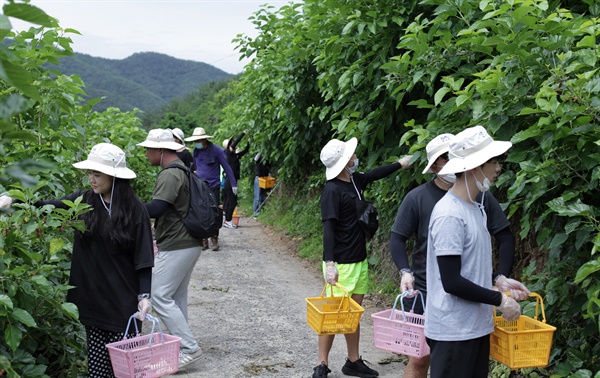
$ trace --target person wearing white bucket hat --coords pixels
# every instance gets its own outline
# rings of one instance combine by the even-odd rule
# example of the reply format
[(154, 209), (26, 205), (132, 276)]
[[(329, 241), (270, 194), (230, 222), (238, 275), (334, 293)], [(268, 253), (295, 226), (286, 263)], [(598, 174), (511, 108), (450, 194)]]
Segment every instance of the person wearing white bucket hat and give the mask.
[[(500, 276), (494, 277), (492, 269), (492, 249), (490, 235), (487, 228), (486, 209), (475, 199), (480, 192), (485, 193), (497, 178), (501, 170), (498, 158), (511, 147), (511, 142), (495, 141), (481, 125), (465, 129), (456, 135), (449, 144), (449, 160), (441, 170), (440, 174), (456, 174), (456, 182), (435, 206), (431, 214), (427, 247), (427, 261), (426, 266), (428, 299), (425, 323), (425, 335), (431, 350), (431, 367), (430, 374), (431, 378), (454, 377), (487, 377), (489, 365), (490, 335), (494, 330), (493, 312), (495, 306), (509, 322), (520, 317), (520, 306), (516, 300), (527, 298), (529, 291), (520, 282)], [(515, 299), (503, 293), (508, 290)]]
[(174, 141), (182, 145), (182, 148), (176, 151), (179, 158), (184, 164), (186, 167), (191, 168), (192, 171), (195, 171), (194, 163), (192, 154), (186, 146), (185, 148), (184, 135), (183, 131), (179, 128), (174, 128), (172, 129), (166, 129), (171, 131), (174, 137)]
[[(454, 135), (445, 133), (435, 137), (426, 145), (427, 163), (423, 173), (431, 173), (436, 174), (434, 178), (412, 190), (404, 197), (399, 208), (391, 231), (390, 244), (390, 251), (393, 259), (400, 273), (401, 280), (400, 287), (401, 292), (417, 290), (422, 294), (425, 301), (427, 297), (426, 280), (427, 238), (428, 238), (430, 217), (435, 205), (447, 192), (453, 185), (456, 178), (454, 174), (442, 175), (438, 174), (448, 161), (448, 152), (450, 143)], [(515, 248), (515, 241), (510, 229), (510, 223), (503, 212), (498, 202), (492, 194), (488, 193), (484, 198), (484, 204), (487, 214), (487, 228), (498, 244), (499, 266), (499, 272), (509, 278), (511, 272)], [(409, 361), (404, 371), (404, 378), (427, 378), (431, 358), (427, 355), (421, 358), (409, 357)], [(421, 299), (414, 302), (416, 298), (407, 297), (404, 301), (405, 308), (414, 308), (414, 313), (422, 315), (424, 311)], [(408, 253), (406, 249), (406, 241), (413, 236), (415, 237), (414, 247), (411, 253), (411, 265), (409, 265)], [(481, 193), (476, 200), (481, 201)]]
[[(233, 171), (228, 163), (223, 149), (208, 140), (214, 137), (207, 134), (203, 127), (198, 127), (194, 129), (192, 136), (185, 139), (187, 141), (192, 141), (196, 142), (192, 155), (193, 155), (197, 175), (207, 182), (215, 198), (221, 200), (221, 166), (225, 173), (230, 180), (232, 191), (237, 196), (237, 181)], [(216, 251), (219, 250), (219, 231), (217, 228), (211, 238), (212, 250)], [(203, 249), (208, 249), (208, 241), (206, 238), (203, 242)]]
[(143, 319), (151, 310), (150, 296), (153, 259), (152, 234), (150, 220), (143, 204), (135, 194), (130, 184), (131, 179), (136, 177), (135, 173), (127, 167), (125, 153), (118, 147), (108, 143), (99, 143), (92, 148), (86, 160), (72, 164), (76, 168), (86, 170), (91, 187), (87, 190), (80, 190), (57, 199), (36, 201), (33, 206), (39, 207), (49, 205), (62, 209), (69, 209), (65, 201), (75, 202), (81, 196), (82, 202), (90, 205), (92, 210), (80, 216), (85, 224), (85, 232), (75, 228), (69, 284), (73, 287), (68, 291), (66, 300), (77, 305), (80, 322), (84, 325), (87, 339), (89, 377), (114, 377), (113, 371), (106, 344), (123, 340), (125, 328), (131, 315), (138, 310), (138, 318)]
[[(409, 159), (404, 158), (395, 163), (385, 165), (363, 173), (357, 171), (359, 161), (355, 153), (358, 142), (355, 137), (345, 142), (335, 139), (330, 140), (321, 150), (320, 158), (326, 169), (327, 182), (321, 195), (321, 215), (323, 226), (323, 260), (322, 267), (325, 280), (332, 285), (339, 283), (357, 303), (361, 304), (368, 288), (368, 267), (366, 245), (366, 236), (358, 222), (357, 206), (364, 197), (364, 188), (372, 182), (386, 177), (403, 167), (408, 167)], [(359, 352), (360, 327), (353, 334), (345, 335), (348, 352), (347, 359), (341, 371), (347, 375), (366, 377), (376, 377), (379, 373), (365, 364)], [(334, 335), (319, 335), (318, 340), (318, 363), (313, 369), (313, 378), (325, 378), (330, 371), (328, 358), (334, 339)], [(343, 294), (339, 288), (333, 287), (334, 295), (339, 296)]]
[(151, 166), (158, 166), (162, 169), (158, 174), (151, 202), (146, 205), (150, 217), (155, 219), (155, 233), (158, 250), (152, 275), (153, 284), (152, 293), (154, 308), (159, 317), (172, 334), (181, 338), (180, 349), (179, 368), (181, 369), (199, 359), (203, 353), (194, 336), (187, 320), (187, 306), (188, 288), (192, 272), (201, 254), (202, 248), (202, 241), (190, 235), (182, 219), (181, 214), (186, 214), (189, 207), (189, 176), (184, 170), (169, 168), (174, 165), (185, 166), (175, 153), (183, 146), (174, 142), (172, 131), (164, 129), (154, 129), (149, 131), (147, 139), (137, 145), (146, 148), (146, 155)]

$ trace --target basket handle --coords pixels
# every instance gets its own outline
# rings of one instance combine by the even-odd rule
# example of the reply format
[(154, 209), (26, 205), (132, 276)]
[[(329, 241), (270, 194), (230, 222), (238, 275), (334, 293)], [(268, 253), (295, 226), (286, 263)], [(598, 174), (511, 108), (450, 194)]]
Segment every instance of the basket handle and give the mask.
[[(534, 292), (529, 293), (529, 297), (535, 297), (536, 299), (536, 307), (535, 311), (534, 320), (538, 320), (538, 316), (541, 307), (542, 318), (542, 322), (546, 324), (545, 308), (544, 310), (543, 298), (538, 294)], [(510, 296), (510, 292), (503, 292), (508, 296)]]
[(163, 332), (159, 321), (158, 318), (154, 317), (149, 314), (145, 314), (145, 318), (151, 321), (152, 321), (152, 329), (150, 334), (149, 341), (148, 345), (152, 345), (153, 341), (153, 336), (155, 328), (157, 325), (161, 340), (161, 344), (165, 342)]
[(129, 333), (129, 329), (132, 322), (132, 320), (135, 326), (136, 334), (137, 335), (139, 335), (140, 334), (138, 326), (136, 321), (135, 321), (137, 314), (137, 312), (130, 316), (127, 325), (123, 338), (123, 340), (126, 340)]
[[(343, 286), (336, 282), (335, 286), (337, 286), (344, 294), (343, 298), (340, 302), (338, 309), (338, 312), (341, 312), (344, 303), (344, 299), (347, 303), (348, 302), (350, 297), (348, 293)], [(324, 297), (326, 293), (327, 286), (329, 285), (331, 289), (330, 293), (331, 293), (330, 297), (333, 297), (333, 285), (326, 283), (322, 291), (321, 296), (322, 297)]]
[[(409, 295), (415, 293), (416, 296), (420, 296), (421, 301), (422, 303), (423, 311), (425, 311), (425, 307), (423, 295), (419, 290), (414, 290), (416, 291), (405, 291), (405, 292), (398, 295), (395, 300), (393, 308), (390, 314), (390, 319), (391, 321), (394, 317), (394, 313), (396, 309), (398, 300), (400, 299), (401, 309), (404, 322), (405, 321), (406, 321), (403, 299)], [(414, 312), (414, 308), (416, 303), (416, 300), (414, 300), (410, 312)]]
[(543, 321), (541, 322), (546, 323), (545, 309), (544, 310), (543, 298), (538, 294), (533, 292), (528, 295), (531, 297), (535, 297), (536, 299), (536, 308), (535, 312), (534, 319), (537, 320), (539, 311), (539, 308), (541, 308), (542, 317)]
[[(154, 333), (157, 326), (160, 334), (161, 339), (161, 343), (164, 343), (164, 338), (161, 326), (159, 320), (155, 317), (151, 316), (150, 314), (146, 314), (144, 317), (152, 322), (152, 328), (149, 337), (148, 345), (151, 345), (153, 342), (153, 338), (152, 336)], [(135, 312), (129, 319), (128, 322), (123, 339), (126, 340), (129, 332), (129, 328), (132, 322), (134, 323), (136, 331), (136, 335), (139, 335), (140, 333), (137, 323), (135, 320), (139, 312)]]

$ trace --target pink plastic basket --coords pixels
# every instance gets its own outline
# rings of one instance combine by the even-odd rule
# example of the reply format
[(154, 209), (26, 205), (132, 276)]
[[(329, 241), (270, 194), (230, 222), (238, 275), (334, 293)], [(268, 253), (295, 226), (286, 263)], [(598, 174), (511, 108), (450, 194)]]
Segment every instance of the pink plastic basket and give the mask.
[[(402, 300), (409, 292), (406, 292), (397, 296), (392, 309), (386, 310), (372, 314), (374, 330), (374, 346), (379, 349), (390, 351), (399, 354), (416, 357), (423, 357), (430, 354), (430, 348), (426, 341), (424, 333), (424, 329), (425, 315), (413, 314), (414, 304), (409, 314), (405, 312)], [(416, 292), (421, 298), (424, 310), (425, 308), (423, 296), (420, 292)], [(400, 298), (401, 311), (396, 310), (397, 303)]]
[[(178, 369), (180, 342), (181, 338), (163, 333), (158, 319), (146, 314), (146, 318), (152, 321), (152, 330), (150, 335), (142, 335), (106, 345), (108, 349), (115, 377), (120, 378), (150, 378), (159, 377), (176, 373)], [(127, 335), (132, 319), (136, 329), (136, 334), (139, 334), (134, 314), (129, 320), (125, 334)], [(156, 324), (158, 327), (159, 333), (154, 332)]]

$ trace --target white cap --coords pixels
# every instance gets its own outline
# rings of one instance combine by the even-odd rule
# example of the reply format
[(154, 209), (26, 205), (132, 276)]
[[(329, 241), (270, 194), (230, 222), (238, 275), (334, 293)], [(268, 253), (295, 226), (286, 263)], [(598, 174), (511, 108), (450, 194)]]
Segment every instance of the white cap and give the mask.
[(449, 148), (449, 160), (439, 173), (444, 174), (464, 172), (482, 165), (492, 158), (504, 154), (513, 144), (508, 141), (494, 141), (492, 138), (482, 126), (475, 126), (466, 129), (457, 134), (450, 143)]
[(76, 168), (97, 171), (113, 177), (125, 179), (132, 179), (136, 177), (136, 174), (130, 169), (126, 165), (125, 153), (118, 147), (112, 144), (106, 143), (100, 143), (93, 146), (86, 160), (72, 164)]
[(175, 142), (174, 143), (173, 134), (170, 130), (166, 129), (154, 129), (149, 131), (148, 135), (145, 141), (137, 144), (139, 146), (148, 148), (165, 149), (176, 151), (186, 146)]
[(335, 139), (330, 140), (322, 149), (320, 155), (320, 159), (326, 167), (326, 179), (331, 180), (339, 175), (350, 160), (356, 149), (357, 145), (357, 139), (353, 137), (349, 141), (345, 142)]
[(426, 151), (427, 155), (428, 163), (424, 170), (423, 169), (423, 174), (429, 173), (433, 173), (430, 168), (434, 164), (438, 157), (445, 153), (449, 151), (449, 144), (454, 135), (448, 133), (437, 136), (428, 143), (426, 147)]
[(194, 129), (192, 136), (185, 138), (185, 141), (194, 141), (202, 139), (206, 139), (213, 138), (213, 136), (207, 135), (204, 128), (200, 127), (198, 127)]

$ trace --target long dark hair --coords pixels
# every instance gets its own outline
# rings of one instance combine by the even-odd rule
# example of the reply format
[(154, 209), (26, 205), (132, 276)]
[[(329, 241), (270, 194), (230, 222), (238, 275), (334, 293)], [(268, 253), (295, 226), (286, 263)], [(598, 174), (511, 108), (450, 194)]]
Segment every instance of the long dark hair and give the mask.
[[(114, 178), (114, 190), (111, 197), (111, 215), (107, 223), (104, 227), (108, 235), (110, 235), (116, 250), (125, 248), (133, 242), (134, 236), (129, 231), (132, 224), (140, 216), (136, 214), (146, 211), (141, 201), (136, 195), (131, 187), (130, 180)], [(98, 214), (105, 211), (103, 205), (97, 203), (103, 200), (90, 189), (84, 196), (84, 201), (96, 207), (93, 211), (83, 214), (82, 218), (85, 222), (86, 226), (86, 237), (92, 237), (96, 234), (98, 223), (103, 221)]]

